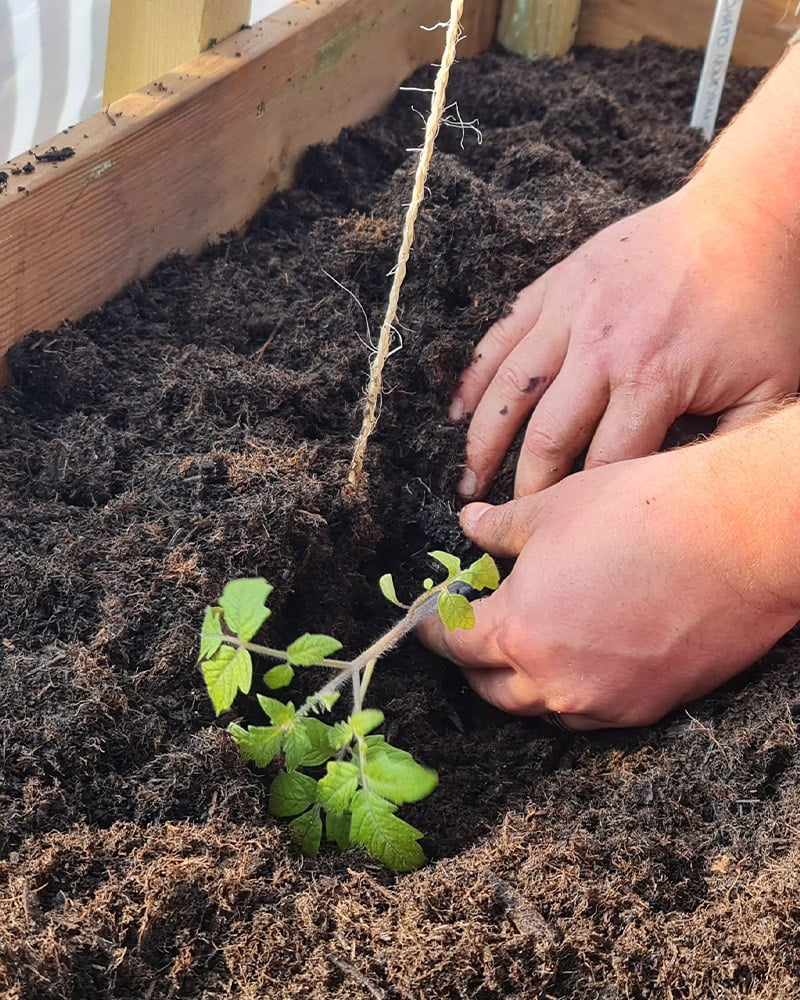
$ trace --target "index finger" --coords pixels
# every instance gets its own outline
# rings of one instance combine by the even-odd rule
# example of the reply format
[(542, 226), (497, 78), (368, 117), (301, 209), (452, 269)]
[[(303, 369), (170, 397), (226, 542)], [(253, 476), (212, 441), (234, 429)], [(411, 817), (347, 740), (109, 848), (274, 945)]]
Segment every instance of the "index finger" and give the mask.
[(487, 388), (505, 359), (536, 324), (541, 313), (544, 298), (546, 274), (520, 292), (509, 314), (495, 322), (476, 346), (470, 366), (464, 370), (461, 380), (450, 405), (449, 418), (455, 421), (474, 411)]
[(521, 716), (539, 716), (547, 713), (547, 702), (541, 687), (534, 679), (511, 668), (496, 670), (483, 670), (479, 668), (465, 668), (463, 672), (467, 683), (482, 699), (502, 711)]

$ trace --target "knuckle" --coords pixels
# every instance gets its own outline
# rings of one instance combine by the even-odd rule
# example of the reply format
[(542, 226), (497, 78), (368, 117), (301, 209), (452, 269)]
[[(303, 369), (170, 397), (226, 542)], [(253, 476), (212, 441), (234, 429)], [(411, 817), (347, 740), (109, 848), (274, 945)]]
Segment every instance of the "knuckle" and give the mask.
[(624, 367), (617, 366), (615, 376), (610, 377), (612, 388), (633, 398), (644, 398), (663, 390), (670, 377), (670, 367), (661, 356), (631, 360), (628, 365)]
[(619, 459), (619, 455), (618, 457), (607, 451), (588, 455), (584, 463), (584, 469), (600, 469), (615, 464)]
[(496, 379), (500, 388), (505, 391), (504, 395), (511, 391), (514, 395), (523, 394), (527, 392), (527, 388), (531, 380), (528, 374), (524, 372), (518, 363), (508, 359), (500, 368), (497, 373)]
[(510, 619), (507, 623), (509, 627), (499, 630), (496, 637), (497, 646), (502, 660), (506, 665), (523, 674), (529, 675), (531, 671), (531, 666), (529, 662), (531, 655), (531, 645), (528, 637), (523, 634), (523, 630), (516, 624), (514, 619)]
[(517, 531), (517, 519), (510, 505), (505, 505), (486, 512), (491, 520), (487, 522), (486, 527), (490, 528), (493, 534), (506, 540), (508, 544), (513, 544)]
[(516, 336), (509, 316), (505, 316), (495, 322), (488, 332), (485, 339), (490, 341), (506, 353), (515, 346), (519, 338)]
[(561, 458), (565, 449), (564, 436), (562, 432), (540, 418), (532, 421), (529, 425), (523, 443), (523, 450), (529, 457), (552, 462)]

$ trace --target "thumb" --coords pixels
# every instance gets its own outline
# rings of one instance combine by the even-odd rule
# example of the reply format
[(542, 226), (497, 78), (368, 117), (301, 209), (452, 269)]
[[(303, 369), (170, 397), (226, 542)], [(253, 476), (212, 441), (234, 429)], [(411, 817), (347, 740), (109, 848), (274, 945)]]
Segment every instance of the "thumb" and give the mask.
[(535, 529), (536, 516), (541, 504), (538, 496), (530, 495), (498, 506), (482, 503), (473, 503), (466, 506), (461, 513), (461, 526), (463, 531), (479, 548), (501, 557), (517, 557)]

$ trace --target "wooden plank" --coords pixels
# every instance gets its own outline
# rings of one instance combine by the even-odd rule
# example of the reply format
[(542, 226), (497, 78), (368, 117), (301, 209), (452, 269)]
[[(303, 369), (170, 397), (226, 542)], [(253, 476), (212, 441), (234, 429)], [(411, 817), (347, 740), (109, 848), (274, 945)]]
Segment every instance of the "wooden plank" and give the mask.
[[(162, 78), (157, 85), (127, 96), (55, 139), (57, 145), (74, 147), (75, 155), (61, 163), (37, 163), (34, 174), (11, 176), (0, 200), (0, 359), (11, 345), (32, 329), (52, 329), (65, 318), (75, 319), (108, 300), (126, 283), (148, 272), (172, 251), (197, 252), (220, 235), (246, 223), (274, 190), (288, 186), (301, 153), (311, 144), (332, 140), (344, 126), (366, 119), (384, 109), (405, 75), (442, 54), (443, 32), (422, 32), (418, 26), (447, 20), (448, 0), (408, 0), (403, 4), (386, 4), (384, 0), (298, 0), (289, 7), (224, 42)], [(460, 59), (479, 53), (493, 41), (497, 10), (494, 0), (467, 0), (463, 24), (466, 37), (459, 46)], [(24, 156), (10, 164), (19, 170), (33, 157)]]
[[(577, 45), (591, 44), (611, 48), (622, 47), (647, 35), (678, 45), (697, 48), (705, 48), (714, 8), (714, 0), (696, 0), (692, 2), (666, 3), (661, 0), (584, 0), (576, 40)], [(790, 37), (800, 26), (800, 17), (795, 13), (797, 0), (748, 0), (743, 6), (733, 54), (734, 61), (742, 65), (768, 66), (777, 61)]]
[(502, 0), (497, 35), (498, 42), (510, 51), (530, 58), (539, 55), (563, 55), (573, 46), (582, 0)]
[(169, 4), (161, 0), (112, 0), (110, 9), (104, 90), (104, 102), (109, 103), (143, 86), (206, 49), (213, 42), (226, 38), (248, 23), (250, 14), (250, 0), (170, 0)]

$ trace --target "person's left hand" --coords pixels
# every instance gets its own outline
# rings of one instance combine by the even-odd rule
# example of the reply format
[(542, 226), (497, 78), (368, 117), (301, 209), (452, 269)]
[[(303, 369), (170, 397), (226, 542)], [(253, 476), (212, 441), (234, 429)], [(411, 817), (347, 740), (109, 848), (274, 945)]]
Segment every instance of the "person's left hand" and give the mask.
[(797, 242), (781, 223), (750, 205), (721, 204), (709, 194), (702, 171), (675, 195), (603, 230), (523, 291), (509, 315), (495, 323), (480, 341), (451, 404), (450, 419), (471, 415), (466, 444), (466, 469), (458, 491), (467, 500), (484, 496), (518, 430), (527, 422), (516, 471), (515, 497), (542, 490), (568, 475), (576, 458), (586, 449), (586, 469), (657, 452), (671, 424), (682, 414), (721, 415), (720, 428), (740, 427), (798, 388), (800, 377), (800, 287)]

